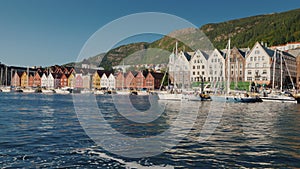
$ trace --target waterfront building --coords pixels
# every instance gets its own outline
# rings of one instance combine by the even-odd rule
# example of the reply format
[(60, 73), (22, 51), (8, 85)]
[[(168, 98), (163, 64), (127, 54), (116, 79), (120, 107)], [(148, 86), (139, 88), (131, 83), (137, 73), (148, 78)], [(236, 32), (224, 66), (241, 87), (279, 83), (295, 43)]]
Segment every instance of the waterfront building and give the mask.
[(106, 74), (104, 73), (102, 73), (101, 80), (100, 79), (100, 84), (101, 88), (103, 88), (107, 89), (108, 87), (108, 79)]
[(135, 89), (136, 87), (135, 75), (138, 73), (131, 71), (130, 71), (128, 72), (127, 73), (125, 77), (125, 83), (124, 87), (128, 89)]
[(115, 79), (115, 88), (119, 90), (125, 89), (124, 88), (125, 80), (124, 73), (122, 72), (118, 72)]
[(29, 73), (28, 82), (28, 86), (31, 87), (33, 87), (34, 83), (34, 73), (30, 72)]
[(227, 80), (228, 77), (228, 70), (229, 68), (230, 73), (230, 77), (229, 77), (231, 82), (239, 82), (244, 81), (245, 63), (245, 56), (248, 51), (245, 52), (240, 50), (236, 47), (234, 47), (229, 51), (231, 51), (230, 54), (229, 59), (230, 63), (230, 67), (228, 68), (228, 58), (225, 59), (225, 65), (226, 69), (225, 74)]
[(47, 77), (47, 83), (46, 87), (49, 89), (54, 89), (54, 78), (52, 73), (49, 73)]
[(99, 71), (95, 71), (92, 77), (92, 88), (95, 89), (100, 89), (101, 88), (100, 81), (101, 83), (101, 78), (99, 74)]
[(207, 72), (209, 63), (208, 65), (208, 62), (209, 54), (206, 53), (206, 52), (199, 50), (195, 50), (197, 51), (193, 53), (190, 62), (190, 76), (191, 82), (201, 82), (201, 77), (202, 77), (204, 81), (210, 81), (210, 78), (208, 78), (208, 74)]
[(33, 87), (40, 87), (41, 85), (41, 77), (42, 73), (37, 71), (36, 70), (33, 80)]
[(45, 87), (43, 88), (47, 87), (48, 81), (47, 74), (44, 72), (41, 78), (41, 87)]
[(136, 88), (139, 89), (143, 89), (145, 85), (145, 78), (142, 71), (139, 71), (135, 77), (136, 84)]
[(70, 88), (74, 88), (75, 86), (75, 78), (74, 73), (70, 73), (70, 75), (69, 73), (67, 77), (68, 79), (68, 87)]
[(21, 83), (20, 78), (22, 74), (22, 72), (15, 71), (15, 73), (13, 75), (11, 82), (12, 86), (17, 87), (21, 86)]
[(91, 87), (91, 77), (89, 73), (85, 75), (82, 75), (83, 83), (83, 88), (86, 89), (90, 89)]
[[(291, 79), (294, 83), (296, 79), (296, 58), (288, 53), (276, 50), (275, 51), (268, 48), (257, 42), (251, 50), (249, 54), (247, 55), (245, 65), (245, 77), (244, 75), (245, 80), (250, 82), (252, 81), (258, 84), (263, 84), (271, 86), (273, 85), (273, 74), (274, 76), (274, 87), (279, 87), (281, 79), (281, 69), (283, 72), (283, 80), (285, 87), (291, 83)], [(273, 66), (275, 61), (275, 67)], [(281, 60), (281, 55), (282, 57), (282, 63)], [(282, 64), (282, 70), (281, 67), (281, 62)]]
[(60, 79), (60, 86), (59, 87), (61, 88), (69, 86), (68, 85), (68, 79), (66, 75), (67, 74), (62, 73)]
[(75, 73), (75, 88), (83, 88), (83, 81), (82, 74), (81, 73), (77, 73), (76, 75)]
[(178, 88), (189, 88), (190, 86), (190, 65), (191, 55), (189, 53), (183, 52), (182, 51), (178, 53), (177, 52), (173, 53), (169, 56), (169, 65), (168, 63), (169, 69), (169, 77), (172, 83)]
[[(217, 49), (215, 49), (209, 56), (207, 60), (207, 69), (203, 70), (201, 74), (205, 82), (205, 79), (210, 82), (224, 82), (225, 80), (225, 63), (224, 53), (220, 51)], [(207, 70), (207, 78), (205, 78), (205, 70)]]
[(115, 89), (116, 87), (116, 82), (115, 77), (112, 72), (111, 74), (110, 72), (108, 79), (108, 89)]
[(20, 78), (20, 84), (21, 82), (20, 86), (24, 88), (24, 87), (28, 87), (28, 76), (26, 71), (22, 72), (22, 74)]

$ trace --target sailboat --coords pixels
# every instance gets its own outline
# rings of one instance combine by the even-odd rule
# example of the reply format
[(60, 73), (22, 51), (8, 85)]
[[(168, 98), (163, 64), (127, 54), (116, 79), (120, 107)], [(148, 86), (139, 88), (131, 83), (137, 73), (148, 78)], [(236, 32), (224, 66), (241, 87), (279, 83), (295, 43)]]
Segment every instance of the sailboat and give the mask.
[[(6, 65), (5, 67), (5, 86), (2, 86), (0, 90), (2, 91), (0, 92), (11, 92), (11, 88), (12, 87), (8, 86), (7, 81), (8, 83), (8, 71), (7, 73), (8, 69)], [(2, 67), (1, 69), (1, 81), (2, 79)]]
[(230, 43), (230, 38), (228, 41), (227, 58), (228, 68), (227, 66), (228, 71), (227, 86), (227, 93), (224, 95), (214, 95), (210, 96), (213, 101), (222, 102), (228, 102), (245, 103), (249, 103), (262, 102), (262, 100), (257, 96), (254, 97), (250, 96), (246, 93), (231, 93), (230, 88), (230, 56), (231, 52)]
[[(275, 72), (276, 60), (276, 56), (277, 50), (275, 50), (273, 58), (273, 76), (272, 89), (273, 89), (271, 93), (269, 94), (268, 94), (265, 92), (263, 92), (263, 96), (260, 98), (264, 101), (274, 102), (289, 103), (297, 103), (297, 99), (295, 98), (294, 97), (291, 93), (287, 92), (282, 92), (283, 90), (283, 67), (282, 63), (283, 61), (282, 52), (280, 52), (280, 87), (280, 91), (275, 91)], [(292, 80), (293, 79), (291, 79), (293, 87), (294, 89), (294, 84)], [(288, 73), (290, 76), (289, 70), (287, 67)]]
[[(170, 89), (167, 91), (161, 91), (157, 92), (158, 98), (161, 100), (169, 100), (180, 101), (182, 99), (183, 95), (182, 96), (182, 91), (180, 92), (178, 92), (176, 85), (176, 79), (174, 75), (174, 86)], [(179, 57), (178, 56), (178, 43), (176, 40), (176, 43), (175, 58)], [(164, 75), (163, 79), (161, 83), (163, 83), (166, 76), (166, 73), (170, 70), (167, 70)], [(182, 86), (184, 86), (183, 84)], [(162, 87), (162, 84), (161, 85)]]

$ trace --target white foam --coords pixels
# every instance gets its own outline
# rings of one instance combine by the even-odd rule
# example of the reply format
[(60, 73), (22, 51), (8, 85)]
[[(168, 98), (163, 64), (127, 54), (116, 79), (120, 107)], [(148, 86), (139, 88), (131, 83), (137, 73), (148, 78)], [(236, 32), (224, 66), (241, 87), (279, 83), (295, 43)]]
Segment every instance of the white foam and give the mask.
[(139, 163), (134, 161), (135, 162), (127, 162), (121, 159), (120, 159), (113, 157), (110, 156), (102, 152), (96, 151), (90, 148), (85, 148), (87, 149), (80, 149), (76, 150), (76, 153), (83, 154), (83, 152), (87, 152), (89, 154), (98, 155), (99, 157), (115, 161), (121, 164), (125, 165), (125, 167), (129, 169), (133, 168), (144, 169), (161, 169), (159, 168), (166, 169), (172, 169), (175, 167), (168, 165), (160, 165), (144, 166), (140, 164)]

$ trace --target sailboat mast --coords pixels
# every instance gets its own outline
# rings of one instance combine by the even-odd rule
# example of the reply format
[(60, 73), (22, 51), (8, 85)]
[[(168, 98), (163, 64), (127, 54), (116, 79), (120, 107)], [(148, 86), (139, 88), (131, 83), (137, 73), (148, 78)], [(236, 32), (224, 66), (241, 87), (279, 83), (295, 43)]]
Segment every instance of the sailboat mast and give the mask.
[(227, 91), (229, 94), (230, 90), (230, 37), (228, 41), (228, 47), (227, 54), (228, 58), (227, 56), (227, 61), (228, 65), (227, 63), (228, 68), (227, 72), (228, 71), (227, 87)]
[(26, 85), (27, 89), (29, 85), (29, 67), (27, 65), (27, 87)]
[(275, 50), (273, 58), (273, 77), (272, 88), (274, 91), (275, 85), (275, 72), (276, 68), (275, 70), (276, 62), (276, 58), (277, 50)]
[(8, 82), (8, 74), (7, 76), (8, 72), (7, 73), (8, 69), (6, 65), (6, 72), (5, 77), (6, 75), (5, 79), (6, 77), (6, 87), (8, 83), (7, 80)]
[(283, 71), (282, 58), (282, 52), (280, 52), (280, 60), (281, 64), (280, 62), (281, 66), (280, 64), (281, 76), (280, 74), (281, 78), (281, 84), (280, 89), (282, 92), (283, 88)]

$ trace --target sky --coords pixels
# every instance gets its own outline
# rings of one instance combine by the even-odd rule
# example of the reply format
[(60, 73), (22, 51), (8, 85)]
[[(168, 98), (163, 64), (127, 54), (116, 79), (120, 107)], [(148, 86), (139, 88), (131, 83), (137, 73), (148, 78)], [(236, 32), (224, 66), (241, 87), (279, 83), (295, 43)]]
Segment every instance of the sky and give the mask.
[[(21, 66), (48, 66), (57, 64), (59, 65), (76, 61), (82, 49), (90, 37), (98, 30), (104, 26), (122, 17), (136, 13), (149, 12), (159, 12), (173, 15), (182, 18), (199, 27), (208, 23), (215, 23), (257, 15), (288, 11), (293, 9), (300, 8), (300, 0), (294, 0), (278, 1), (272, 0), (253, 0), (249, 1), (233, 0), (212, 0), (208, 1), (192, 0), (179, 1), (173, 0), (79, 0), (0, 0), (0, 62), (8, 65)], [(146, 36), (129, 40), (124, 39), (122, 43), (129, 43), (132, 41), (146, 41), (150, 42), (155, 40), (161, 36), (155, 35), (153, 36)], [(115, 29), (121, 32), (130, 29), (125, 25)], [(148, 22), (146, 18), (144, 22)]]

